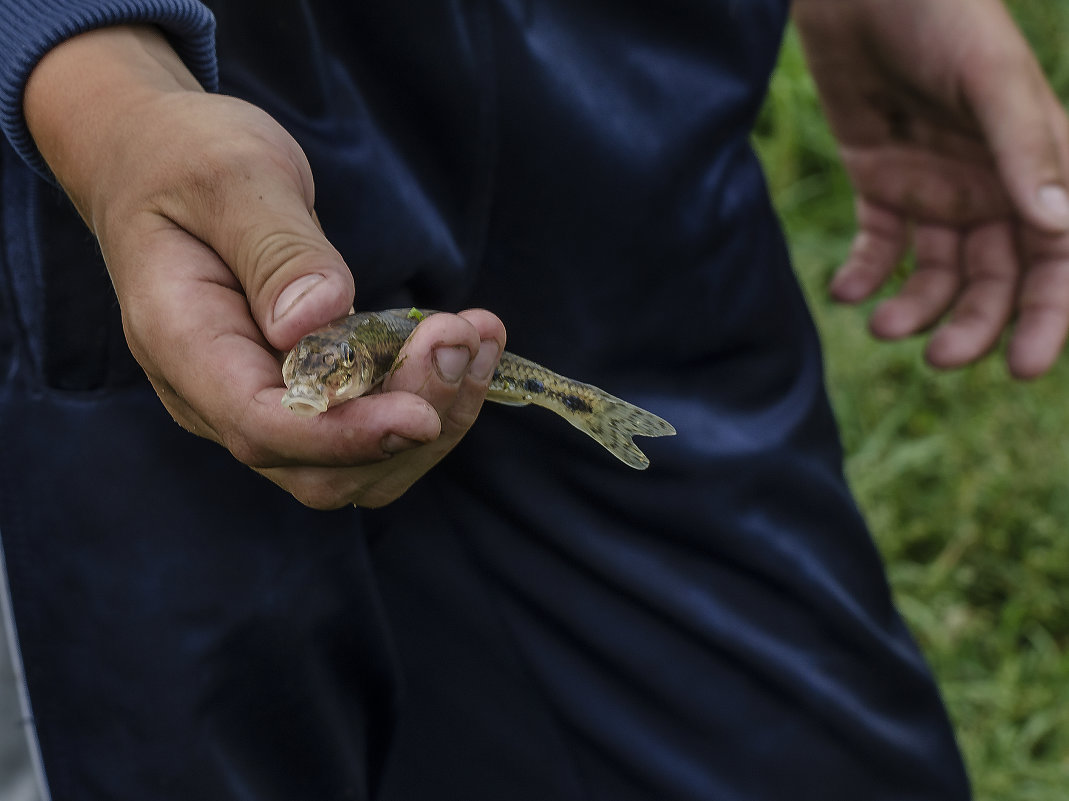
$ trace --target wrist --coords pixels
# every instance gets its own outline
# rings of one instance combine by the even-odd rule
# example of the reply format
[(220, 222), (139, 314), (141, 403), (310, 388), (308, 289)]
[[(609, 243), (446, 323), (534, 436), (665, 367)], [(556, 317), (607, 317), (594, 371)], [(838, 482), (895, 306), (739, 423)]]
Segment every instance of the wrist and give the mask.
[(27, 80), (23, 106), (27, 126), (41, 155), (88, 222), (88, 194), (102, 171), (109, 169), (109, 155), (120, 152), (137, 108), (166, 93), (203, 92), (202, 87), (161, 33), (152, 26), (117, 26), (90, 31), (66, 40), (43, 57)]

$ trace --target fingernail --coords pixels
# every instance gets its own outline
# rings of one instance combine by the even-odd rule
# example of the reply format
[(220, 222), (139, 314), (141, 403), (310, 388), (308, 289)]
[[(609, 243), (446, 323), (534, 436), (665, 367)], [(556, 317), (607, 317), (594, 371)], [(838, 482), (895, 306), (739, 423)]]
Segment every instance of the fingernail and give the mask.
[(305, 295), (317, 284), (324, 280), (324, 276), (320, 274), (310, 274), (297, 279), (287, 286), (279, 296), (274, 309), (274, 319), (277, 320), (281, 318), (294, 308)]
[(1040, 204), (1049, 222), (1060, 228), (1069, 228), (1069, 195), (1064, 187), (1056, 184), (1050, 184), (1039, 188), (1038, 195)]
[(462, 345), (452, 347), (440, 347), (435, 351), (434, 359), (437, 370), (441, 378), (448, 383), (455, 383), (459, 381), (467, 370), (471, 360), (471, 355), (468, 349)]
[(416, 448), (423, 443), (392, 433), (384, 437), (380, 444), (381, 449), (388, 454), (395, 454)]
[(477, 380), (483, 381), (490, 376), (500, 361), (500, 351), (496, 340), (486, 340), (481, 343), (479, 350), (470, 367), (470, 374)]

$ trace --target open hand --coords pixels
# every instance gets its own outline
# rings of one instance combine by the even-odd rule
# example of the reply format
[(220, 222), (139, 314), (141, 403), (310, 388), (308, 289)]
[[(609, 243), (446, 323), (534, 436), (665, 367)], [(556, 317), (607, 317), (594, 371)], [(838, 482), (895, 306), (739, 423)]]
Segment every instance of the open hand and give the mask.
[(797, 0), (793, 12), (832, 128), (840, 143), (843, 160), (857, 193), (858, 232), (849, 256), (831, 284), (833, 297), (850, 303), (864, 299), (881, 287), (911, 246), (917, 267), (897, 294), (876, 307), (870, 327), (879, 338), (895, 339), (919, 333), (942, 321), (931, 337), (926, 354), (933, 366), (948, 368), (962, 366), (986, 354), (1016, 317), (1007, 357), (1012, 374), (1026, 379), (1049, 370), (1064, 345), (1069, 319), (1069, 124), (1032, 54), (999, 0)]

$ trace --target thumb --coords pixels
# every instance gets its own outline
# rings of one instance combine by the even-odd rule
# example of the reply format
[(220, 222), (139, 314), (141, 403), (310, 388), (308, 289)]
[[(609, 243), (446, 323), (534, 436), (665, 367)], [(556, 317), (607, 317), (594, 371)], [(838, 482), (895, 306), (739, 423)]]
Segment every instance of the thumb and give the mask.
[(964, 71), (964, 90), (992, 151), (1003, 183), (1018, 214), (1032, 227), (1051, 233), (1069, 232), (1069, 123), (1064, 112), (1024, 39), (1018, 34), (1004, 39), (1010, 52), (979, 58), (975, 66)]
[(196, 164), (203, 172), (185, 178), (182, 202), (184, 226), (208, 244), (230, 268), (242, 286), (253, 317), (269, 344), (280, 350), (289, 350), (302, 335), (347, 313), (354, 299), (353, 277), (338, 251), (327, 241), (314, 212), (314, 182), (308, 161), (297, 142), (266, 113), (245, 104), (230, 102), (227, 111), (241, 120), (240, 136), (213, 140), (207, 153)]
[(341, 256), (326, 238), (311, 207), (311, 196), (282, 191), (271, 203), (258, 202), (255, 214), (239, 238), (240, 242), (233, 253), (220, 253), (242, 283), (253, 316), (266, 339), (278, 350), (287, 350), (308, 332), (344, 315), (350, 310), (354, 297), (353, 277)]
[[(302, 220), (304, 230), (284, 229), (271, 234), (276, 246), (281, 252), (277, 255), (266, 254), (252, 267), (262, 282), (250, 282), (246, 290), (253, 315), (266, 339), (279, 350), (288, 350), (305, 334), (342, 316), (351, 310), (354, 298), (353, 276), (340, 255), (327, 240), (312, 212), (307, 220)], [(313, 221), (312, 229), (306, 228), (309, 220)]]

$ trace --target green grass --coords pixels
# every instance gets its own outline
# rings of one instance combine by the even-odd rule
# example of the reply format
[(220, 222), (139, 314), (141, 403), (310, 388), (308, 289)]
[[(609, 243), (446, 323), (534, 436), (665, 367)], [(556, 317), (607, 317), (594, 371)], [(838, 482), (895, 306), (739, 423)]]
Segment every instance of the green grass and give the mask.
[[(825, 343), (829, 389), (843, 433), (848, 475), (885, 558), (898, 603), (934, 669), (956, 727), (979, 801), (1063, 801), (1069, 788), (1069, 355), (1046, 377), (1024, 385), (1009, 378), (999, 353), (968, 369), (940, 374), (922, 363), (922, 342), (876, 343), (865, 332), (870, 303), (859, 308), (836, 307), (827, 300), (826, 283), (847, 250), (853, 229), (852, 198), (792, 31), (786, 43), (756, 137), (795, 260)], [(1069, 102), (1069, 4), (1060, 0), (1017, 0), (1010, 4), (1061, 98)]]

